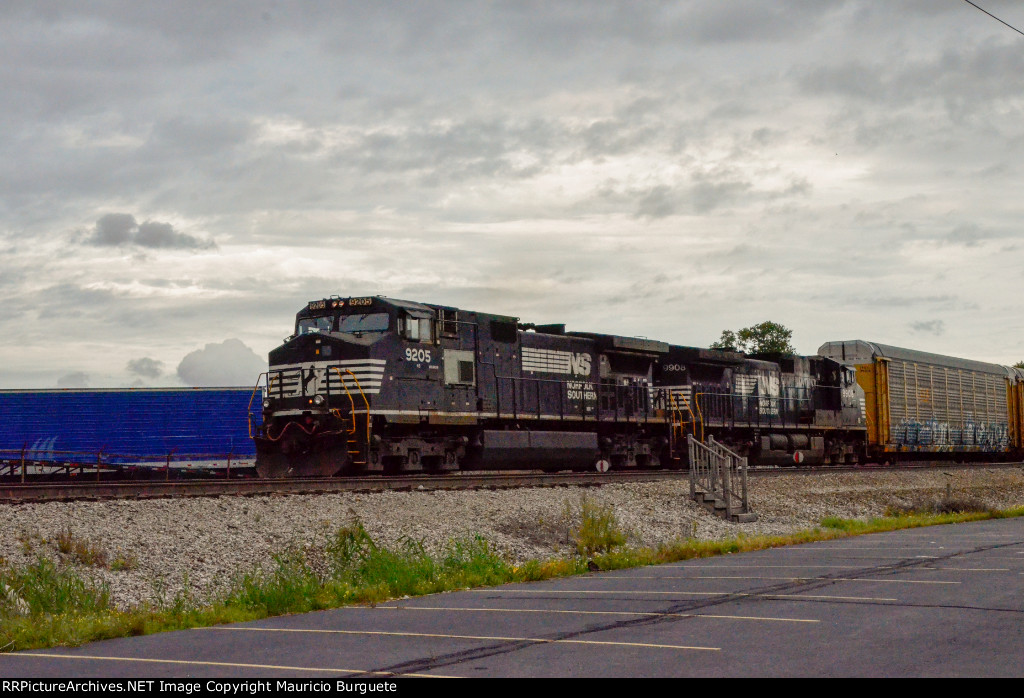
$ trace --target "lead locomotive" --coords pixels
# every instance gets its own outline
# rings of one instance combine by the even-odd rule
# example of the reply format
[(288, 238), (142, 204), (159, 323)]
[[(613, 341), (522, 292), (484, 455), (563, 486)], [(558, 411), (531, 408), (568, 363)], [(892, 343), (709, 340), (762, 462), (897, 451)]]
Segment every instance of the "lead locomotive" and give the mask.
[(270, 353), (269, 371), (262, 377), (264, 422), (256, 432), (257, 468), (262, 477), (327, 476), (339, 473), (443, 471), (461, 469), (657, 468), (686, 466), (688, 434), (702, 440), (710, 435), (761, 463), (852, 462), (865, 456), (864, 391), (858, 386), (855, 368), (822, 356), (752, 359), (738, 353), (677, 346), (647, 339), (566, 331), (563, 325), (527, 325), (511, 317), (378, 297), (313, 300), (297, 314), (294, 334)]

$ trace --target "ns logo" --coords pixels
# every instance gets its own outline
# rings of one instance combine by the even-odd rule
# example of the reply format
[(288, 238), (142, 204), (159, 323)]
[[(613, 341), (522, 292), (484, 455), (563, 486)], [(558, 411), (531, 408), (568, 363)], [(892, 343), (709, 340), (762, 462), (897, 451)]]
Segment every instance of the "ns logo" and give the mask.
[(591, 357), (589, 353), (570, 353), (570, 370), (573, 375), (586, 376), (590, 374), (591, 370)]

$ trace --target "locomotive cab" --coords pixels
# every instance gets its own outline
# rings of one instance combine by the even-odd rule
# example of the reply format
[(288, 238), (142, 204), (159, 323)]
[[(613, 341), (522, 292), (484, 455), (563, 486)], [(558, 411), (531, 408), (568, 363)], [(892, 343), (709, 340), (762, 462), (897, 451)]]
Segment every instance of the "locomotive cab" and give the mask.
[(334, 298), (312, 301), (296, 315), (294, 333), (270, 353), (264, 389), (263, 424), (256, 436), (257, 470), (262, 476), (330, 476), (343, 469), (367, 464), (372, 404), (381, 391), (387, 358), (397, 344), (430, 344), (433, 340), (432, 310), (426, 306), (402, 305), (378, 297), (359, 298)]

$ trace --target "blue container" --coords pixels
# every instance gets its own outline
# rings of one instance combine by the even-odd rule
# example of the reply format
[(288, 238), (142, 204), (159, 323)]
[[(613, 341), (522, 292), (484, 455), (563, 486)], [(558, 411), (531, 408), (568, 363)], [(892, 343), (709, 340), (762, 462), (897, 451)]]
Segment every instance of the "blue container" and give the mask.
[(253, 428), (261, 422), (262, 394), (245, 388), (164, 388), (128, 390), (18, 390), (0, 391), (0, 451), (19, 451), (27, 447), (27, 457), (39, 459), (60, 459), (59, 452), (98, 453), (151, 458), (188, 455), (230, 455), (240, 458), (254, 458), (255, 450), (249, 435), (250, 400)]

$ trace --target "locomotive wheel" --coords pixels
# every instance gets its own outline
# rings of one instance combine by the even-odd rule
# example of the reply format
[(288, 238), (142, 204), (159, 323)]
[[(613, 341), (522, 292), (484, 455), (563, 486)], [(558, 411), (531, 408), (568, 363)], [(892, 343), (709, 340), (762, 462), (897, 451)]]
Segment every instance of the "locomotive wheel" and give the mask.
[(604, 473), (609, 471), (611, 466), (610, 461), (604, 458), (600, 458), (595, 462), (594, 466), (597, 472)]

